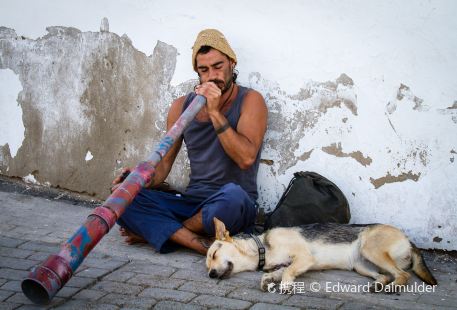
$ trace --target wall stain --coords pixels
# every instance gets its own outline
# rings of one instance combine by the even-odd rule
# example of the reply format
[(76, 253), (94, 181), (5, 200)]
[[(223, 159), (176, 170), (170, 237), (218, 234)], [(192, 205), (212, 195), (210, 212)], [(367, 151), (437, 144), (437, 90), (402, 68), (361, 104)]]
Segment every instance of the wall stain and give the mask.
[(269, 159), (260, 159), (260, 163), (270, 166), (272, 166), (274, 163), (274, 161)]
[(314, 149), (309, 150), (311, 151), (305, 152), (300, 156), (299, 155), (298, 160), (303, 161), (305, 161), (309, 159), (311, 155), (314, 150)]
[(376, 189), (386, 184), (392, 183), (403, 182), (409, 180), (411, 180), (416, 182), (419, 180), (421, 173), (415, 174), (413, 174), (411, 170), (407, 173), (403, 173), (397, 176), (392, 176), (389, 171), (386, 176), (377, 179), (371, 178), (370, 177), (370, 182), (374, 185), (375, 189)]
[(386, 106), (386, 109), (389, 114), (393, 114), (397, 109), (397, 105), (401, 102), (409, 103), (413, 104), (412, 109), (420, 112), (429, 111), (429, 107), (424, 104), (424, 100), (414, 95), (409, 86), (405, 85), (401, 83), (397, 91), (396, 96), (397, 101), (395, 102), (389, 101)]
[(350, 157), (354, 159), (359, 163), (364, 166), (368, 166), (372, 163), (372, 159), (368, 156), (364, 157), (362, 152), (358, 151), (353, 152), (349, 153), (343, 153), (341, 143), (335, 144), (337, 143), (334, 143), (329, 146), (324, 147), (320, 148), (325, 152), (331, 155), (333, 155), (337, 157)]

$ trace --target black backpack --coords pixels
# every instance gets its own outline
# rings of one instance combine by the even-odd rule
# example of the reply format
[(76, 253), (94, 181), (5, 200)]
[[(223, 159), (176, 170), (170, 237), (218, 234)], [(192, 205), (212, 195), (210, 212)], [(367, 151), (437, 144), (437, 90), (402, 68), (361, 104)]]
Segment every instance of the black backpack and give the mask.
[(265, 215), (264, 229), (266, 230), (275, 227), (288, 227), (314, 223), (325, 223), (329, 222), (340, 223), (348, 223), (351, 217), (348, 202), (341, 190), (333, 183), (326, 178), (314, 172), (296, 172), (293, 177), (278, 203), (274, 211)]

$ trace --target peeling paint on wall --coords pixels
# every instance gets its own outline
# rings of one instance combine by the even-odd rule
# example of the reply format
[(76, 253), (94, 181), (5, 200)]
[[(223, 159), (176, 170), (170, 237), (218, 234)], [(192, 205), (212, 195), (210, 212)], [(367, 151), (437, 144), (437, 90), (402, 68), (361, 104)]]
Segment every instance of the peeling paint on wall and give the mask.
[(323, 147), (322, 148), (323, 151), (331, 155), (333, 155), (337, 157), (350, 157), (354, 159), (361, 164), (361, 165), (366, 166), (370, 165), (372, 163), (372, 159), (368, 156), (367, 157), (363, 156), (363, 153), (359, 151), (354, 151), (350, 153), (343, 153), (341, 143), (335, 144), (337, 143), (334, 143), (329, 146)]
[(409, 180), (415, 181), (416, 182), (418, 181), (420, 177), (420, 173), (418, 174), (414, 174), (410, 171), (406, 173), (403, 173), (397, 176), (392, 176), (388, 171), (387, 175), (376, 179), (370, 178), (371, 183), (374, 185), (375, 189), (376, 189), (382, 186), (390, 183), (403, 182)]

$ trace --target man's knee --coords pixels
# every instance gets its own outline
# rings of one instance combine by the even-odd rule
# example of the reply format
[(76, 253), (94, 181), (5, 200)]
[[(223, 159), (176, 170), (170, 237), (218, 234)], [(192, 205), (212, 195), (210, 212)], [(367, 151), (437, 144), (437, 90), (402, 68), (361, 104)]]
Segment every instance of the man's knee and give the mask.
[(227, 208), (238, 207), (246, 203), (246, 201), (250, 199), (247, 193), (238, 185), (234, 183), (228, 183), (221, 188), (221, 192), (222, 198), (227, 204)]
[(255, 204), (244, 190), (240, 186), (233, 183), (229, 183), (222, 187), (218, 199), (203, 208), (203, 223), (206, 232), (212, 235), (214, 232), (213, 218), (215, 217), (224, 222), (228, 230), (232, 233), (236, 233), (251, 225), (255, 218), (256, 213)]

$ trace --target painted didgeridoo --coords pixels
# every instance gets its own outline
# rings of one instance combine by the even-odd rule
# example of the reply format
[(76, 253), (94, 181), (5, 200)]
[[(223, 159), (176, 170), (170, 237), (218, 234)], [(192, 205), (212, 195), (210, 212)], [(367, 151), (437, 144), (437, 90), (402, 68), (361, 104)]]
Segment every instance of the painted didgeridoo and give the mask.
[(123, 182), (106, 200), (102, 205), (94, 209), (80, 228), (62, 245), (59, 253), (48, 257), (44, 262), (33, 269), (21, 285), (23, 293), (33, 302), (37, 304), (48, 304), (59, 290), (65, 285), (85, 258), (101, 239), (114, 225), (116, 221), (123, 213), (138, 193), (153, 177), (157, 166), (176, 140), (180, 137), (187, 126), (206, 103), (205, 97), (197, 95), (187, 108), (158, 144), (156, 148), (148, 159), (138, 164), (134, 170), (129, 174)]

